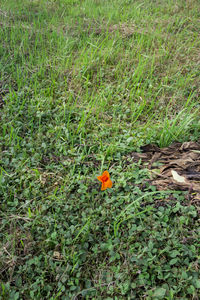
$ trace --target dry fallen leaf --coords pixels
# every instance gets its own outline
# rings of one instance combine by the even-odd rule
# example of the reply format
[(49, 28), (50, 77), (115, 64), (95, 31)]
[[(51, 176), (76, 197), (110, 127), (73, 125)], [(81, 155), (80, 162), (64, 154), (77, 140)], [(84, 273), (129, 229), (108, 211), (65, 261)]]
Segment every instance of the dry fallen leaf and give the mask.
[(186, 183), (186, 179), (182, 176), (179, 175), (175, 170), (171, 170), (172, 175), (174, 180), (180, 183)]
[(53, 252), (53, 257), (54, 259), (58, 259), (58, 260), (62, 259), (62, 254), (60, 252), (56, 251)]
[(141, 161), (140, 167), (142, 168), (147, 166), (150, 171), (151, 176), (149, 182), (153, 185), (159, 190), (175, 190), (188, 191), (190, 200), (192, 201), (194, 200), (196, 204), (200, 202), (200, 141), (198, 142), (189, 142), (183, 143), (177, 142), (172, 144), (168, 147), (163, 148), (159, 148), (158, 146), (151, 144), (141, 147), (142, 153), (138, 153), (134, 152), (130, 153), (128, 157), (127, 162), (136, 162)]

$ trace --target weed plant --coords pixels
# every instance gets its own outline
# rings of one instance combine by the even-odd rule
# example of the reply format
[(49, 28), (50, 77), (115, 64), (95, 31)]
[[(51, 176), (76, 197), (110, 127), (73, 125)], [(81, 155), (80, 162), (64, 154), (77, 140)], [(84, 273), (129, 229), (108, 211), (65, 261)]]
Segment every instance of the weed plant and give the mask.
[[(0, 132), (1, 161), (0, 182), (0, 300), (32, 299), (36, 300), (77, 299), (198, 299), (200, 287), (199, 257), (200, 235), (198, 213), (198, 205), (190, 202), (187, 195), (178, 191), (159, 192), (148, 184), (149, 173), (141, 163), (135, 164), (128, 160), (129, 153), (140, 150), (140, 146), (149, 143), (156, 143), (162, 147), (176, 141), (199, 140), (199, 52), (200, 46), (199, 33), (200, 1), (169, 0), (165, 1), (132, 0), (56, 0), (0, 0)], [(105, 170), (109, 170), (113, 183), (113, 188), (101, 193), (99, 183), (96, 178)]]

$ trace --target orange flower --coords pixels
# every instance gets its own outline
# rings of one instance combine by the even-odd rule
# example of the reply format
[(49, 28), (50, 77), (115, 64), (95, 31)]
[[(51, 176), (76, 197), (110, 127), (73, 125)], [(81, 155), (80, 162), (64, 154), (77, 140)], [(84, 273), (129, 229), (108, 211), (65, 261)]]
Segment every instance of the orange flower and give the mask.
[(107, 188), (111, 188), (112, 186), (112, 182), (110, 178), (109, 172), (108, 171), (104, 171), (102, 175), (97, 177), (97, 179), (101, 182), (102, 182), (101, 190), (106, 190)]

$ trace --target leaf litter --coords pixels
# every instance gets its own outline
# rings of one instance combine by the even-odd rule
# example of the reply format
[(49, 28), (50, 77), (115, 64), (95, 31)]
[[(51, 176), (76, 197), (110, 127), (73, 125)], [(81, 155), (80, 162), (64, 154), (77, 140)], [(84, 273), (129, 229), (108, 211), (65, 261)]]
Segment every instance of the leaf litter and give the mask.
[(131, 155), (131, 160), (137, 162), (141, 160), (143, 166), (147, 166), (149, 170), (150, 174), (150, 184), (156, 186), (157, 190), (161, 191), (164, 190), (173, 190), (188, 191), (189, 199), (194, 203), (200, 203), (200, 142), (186, 142), (182, 143), (176, 142), (167, 147), (161, 148), (153, 144), (149, 144), (141, 147), (142, 153), (132, 152)]

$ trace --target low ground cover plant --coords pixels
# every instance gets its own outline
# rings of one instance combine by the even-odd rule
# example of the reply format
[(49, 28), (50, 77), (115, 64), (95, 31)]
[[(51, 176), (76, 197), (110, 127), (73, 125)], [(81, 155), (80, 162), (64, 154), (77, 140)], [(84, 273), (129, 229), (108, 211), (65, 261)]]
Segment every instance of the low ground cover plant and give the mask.
[[(131, 153), (140, 152), (145, 144), (155, 144), (159, 147), (166, 147), (175, 141), (199, 141), (199, 16), (200, 6), (199, 1), (177, 1), (118, 0), (108, 1), (88, 0), (28, 1), (0, 0), (0, 163), (0, 299), (6, 300), (29, 299), (167, 299), (198, 299), (200, 290), (199, 253), (200, 240), (199, 219), (199, 203), (194, 190), (167, 189), (163, 190), (152, 184), (152, 174), (147, 163), (140, 159), (135, 161)], [(156, 170), (160, 169), (160, 163), (156, 162)], [(197, 173), (195, 179), (199, 183)]]

